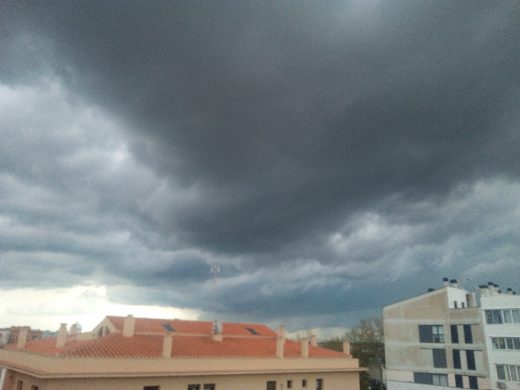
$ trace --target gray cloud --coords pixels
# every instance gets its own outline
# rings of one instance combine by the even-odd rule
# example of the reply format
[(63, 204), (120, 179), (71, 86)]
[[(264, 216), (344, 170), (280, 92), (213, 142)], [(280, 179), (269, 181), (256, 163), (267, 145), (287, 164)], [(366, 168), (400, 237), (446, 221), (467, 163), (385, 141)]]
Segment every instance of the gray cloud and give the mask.
[[(351, 320), (344, 312), (366, 313), (385, 303), (383, 297), (399, 298), (414, 292), (447, 273), (478, 279), (494, 273), (489, 264), (512, 270), (503, 282), (514, 283), (518, 272), (518, 178), (520, 164), (518, 50), (520, 8), (516, 2), (374, 2), (370, 1), (288, 2), (152, 3), (95, 1), (86, 3), (2, 3), (1, 8), (0, 114), (2, 118), (0, 152), (0, 251), (4, 265), (23, 262), (33, 273), (15, 272), (6, 266), (0, 283), (10, 286), (100, 280), (114, 284), (112, 299), (145, 303), (159, 302), (241, 317), (298, 318), (301, 325), (312, 310), (336, 325)], [(212, 299), (210, 263), (223, 264), (218, 300)], [(43, 282), (37, 277), (45, 266), (53, 270)]]

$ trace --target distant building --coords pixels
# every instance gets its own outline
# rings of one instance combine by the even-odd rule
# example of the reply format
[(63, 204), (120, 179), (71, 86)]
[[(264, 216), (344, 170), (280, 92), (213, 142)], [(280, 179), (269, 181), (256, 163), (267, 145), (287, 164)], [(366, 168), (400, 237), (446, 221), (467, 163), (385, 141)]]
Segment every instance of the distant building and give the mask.
[(495, 283), (480, 286), (479, 295), (458, 287), (456, 279), (449, 282), (445, 277), (443, 288), (437, 289), (430, 289), (427, 293), (386, 306), (383, 310), (385, 342), (386, 369), (385, 373), (388, 390), (413, 390), (463, 388), (488, 390), (503, 389), (520, 390), (520, 298), (510, 289), (503, 294)]
[(9, 343), (9, 339), (10, 333), (9, 329), (0, 329), (0, 347), (1, 347)]
[(357, 360), (350, 357), (347, 343), (343, 353), (319, 347), (315, 336), (296, 341), (288, 339), (284, 328), (280, 327), (277, 332), (262, 324), (230, 323), (153, 319), (108, 316), (89, 333), (68, 332), (65, 324), (60, 328), (57, 337), (27, 342), (22, 332), (17, 343), (0, 350), (0, 367), (5, 368), (2, 390), (63, 390), (67, 389), (126, 390), (283, 390), (294, 389), (317, 390), (358, 390), (360, 368)]
[(28, 326), (11, 326), (9, 329), (9, 338), (8, 343), (16, 343), (19, 337), (20, 332), (23, 330), (26, 335), (28, 341), (41, 339), (44, 333), (43, 331), (39, 330), (32, 329)]

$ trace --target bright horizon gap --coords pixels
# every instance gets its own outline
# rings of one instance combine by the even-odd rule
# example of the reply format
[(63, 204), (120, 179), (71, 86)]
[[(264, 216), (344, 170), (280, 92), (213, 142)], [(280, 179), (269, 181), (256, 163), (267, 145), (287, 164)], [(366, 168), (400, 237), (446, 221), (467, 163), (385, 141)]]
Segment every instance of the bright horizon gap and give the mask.
[[(81, 325), (83, 331), (91, 330), (107, 315), (125, 316), (132, 313), (135, 317), (170, 318), (180, 318), (190, 320), (197, 320), (200, 314), (197, 310), (155, 305), (134, 305), (111, 302), (107, 294), (107, 287), (103, 285), (88, 284), (62, 288), (47, 289), (27, 288), (19, 288), (8, 290), (0, 290), (0, 301), (7, 303), (0, 307), (1, 328), (12, 326), (29, 326), (34, 329), (57, 331), (61, 323), (65, 323), (69, 326), (77, 321)], [(26, 302), (22, 306), (20, 302)]]

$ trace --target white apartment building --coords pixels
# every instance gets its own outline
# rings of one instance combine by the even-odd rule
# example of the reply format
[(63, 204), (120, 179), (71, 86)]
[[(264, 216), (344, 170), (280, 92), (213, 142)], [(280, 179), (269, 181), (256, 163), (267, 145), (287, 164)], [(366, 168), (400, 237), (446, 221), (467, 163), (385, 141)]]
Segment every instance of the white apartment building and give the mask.
[(503, 294), (493, 282), (481, 286), (477, 294), (458, 287), (456, 279), (449, 281), (445, 277), (443, 287), (439, 289), (430, 289), (427, 293), (385, 306), (383, 312), (385, 339), (386, 369), (385, 373), (388, 390), (426, 390), (459, 388), (489, 390), (508, 389), (520, 390), (520, 298), (510, 289)]

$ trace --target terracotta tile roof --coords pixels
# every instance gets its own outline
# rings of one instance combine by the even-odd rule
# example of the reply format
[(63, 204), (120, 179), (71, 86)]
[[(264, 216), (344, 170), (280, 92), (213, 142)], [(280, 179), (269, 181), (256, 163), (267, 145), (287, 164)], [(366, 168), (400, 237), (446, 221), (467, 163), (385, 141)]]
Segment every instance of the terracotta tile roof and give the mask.
[[(213, 323), (210, 321), (196, 321), (173, 319), (175, 320), (142, 318), (135, 318), (135, 333), (165, 333), (166, 331), (163, 325), (168, 324), (174, 328), (176, 333), (181, 334), (211, 334)], [(223, 335), (248, 336), (252, 334), (248, 329), (252, 329), (257, 335), (264, 336), (276, 336), (275, 332), (264, 324), (250, 323), (237, 323), (223, 322)], [(118, 331), (122, 331), (125, 317), (111, 316), (106, 316)]]
[[(124, 317), (108, 317), (119, 331), (104, 337), (80, 341), (75, 340), (70, 336), (65, 346), (60, 348), (56, 348), (56, 337), (42, 340), (34, 340), (27, 343), (23, 351), (53, 356), (121, 358), (139, 357), (150, 358), (162, 356), (162, 347), (165, 330), (162, 324), (169, 323), (177, 331), (173, 333), (172, 352), (172, 357), (274, 357), (276, 353), (276, 332), (265, 325), (259, 324), (224, 323), (224, 336), (222, 341), (214, 341), (211, 335), (212, 322), (174, 320), (170, 321), (151, 319), (136, 319), (135, 335), (131, 337), (125, 337), (121, 334)], [(329, 358), (346, 357), (343, 353), (309, 345), (309, 356), (317, 358)], [(295, 358), (301, 356), (301, 342), (287, 339), (284, 348), (284, 357)], [(12, 344), (5, 347), (9, 349), (16, 349), (16, 345)], [(258, 335), (252, 334), (247, 328), (253, 329)]]
[[(72, 341), (68, 342), (65, 347), (59, 348), (55, 347), (56, 338), (32, 341), (27, 344), (23, 351), (47, 355), (54, 355), (76, 357), (102, 357), (106, 358), (115, 357), (123, 358), (128, 357), (161, 357), (162, 351), (163, 336), (157, 335), (136, 335), (132, 337), (124, 337), (117, 332), (106, 337), (76, 342)], [(239, 338), (235, 337), (225, 338), (221, 341), (215, 341), (209, 336), (173, 336), (172, 357), (275, 357), (276, 338)], [(319, 347), (309, 346), (309, 356), (318, 358), (337, 357), (345, 357), (342, 353)], [(286, 340), (284, 357), (300, 357), (300, 351), (301, 345), (299, 341)], [(16, 349), (16, 345), (8, 345), (7, 349)]]

